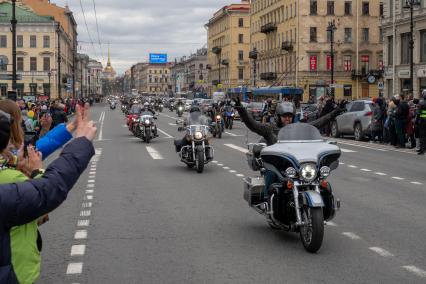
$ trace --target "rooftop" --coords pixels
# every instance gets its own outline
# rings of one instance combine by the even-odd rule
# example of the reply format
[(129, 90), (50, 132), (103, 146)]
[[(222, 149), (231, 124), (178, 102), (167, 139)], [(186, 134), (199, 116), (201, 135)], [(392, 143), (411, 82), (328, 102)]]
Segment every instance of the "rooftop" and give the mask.
[[(54, 21), (54, 18), (49, 16), (40, 16), (28, 10), (22, 8), (18, 6), (16, 6), (16, 16), (18, 23), (50, 23)], [(6, 23), (10, 24), (10, 23), (12, 16), (12, 4), (7, 2), (1, 2), (0, 5), (0, 23)]]

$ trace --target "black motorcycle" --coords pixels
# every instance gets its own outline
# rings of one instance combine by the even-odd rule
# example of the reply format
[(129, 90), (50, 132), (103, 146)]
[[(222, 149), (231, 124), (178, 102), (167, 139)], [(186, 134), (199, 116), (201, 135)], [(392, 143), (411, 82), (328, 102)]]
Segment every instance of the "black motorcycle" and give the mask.
[(137, 137), (141, 138), (144, 142), (149, 143), (150, 143), (152, 139), (158, 136), (157, 133), (157, 128), (154, 122), (154, 120), (158, 118), (154, 116), (153, 116), (151, 112), (144, 112), (140, 115), (138, 124), (136, 127), (138, 128), (137, 133)]

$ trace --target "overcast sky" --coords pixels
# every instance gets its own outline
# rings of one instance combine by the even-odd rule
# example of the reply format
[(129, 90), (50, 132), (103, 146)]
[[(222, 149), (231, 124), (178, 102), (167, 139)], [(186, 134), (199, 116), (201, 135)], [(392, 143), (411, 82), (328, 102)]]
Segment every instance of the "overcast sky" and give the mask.
[[(67, 3), (74, 14), (78, 25), (79, 52), (86, 53), (106, 64), (108, 43), (110, 43), (112, 62), (113, 67), (121, 74), (133, 64), (146, 61), (150, 52), (166, 52), (169, 56), (169, 61), (173, 61), (175, 57), (186, 55), (205, 45), (207, 41), (207, 33), (204, 26), (215, 11), (231, 2), (227, 0), (121, 0), (95, 0), (99, 29), (99, 33), (102, 49), (99, 44), (97, 32), (93, 0), (81, 0), (83, 6), (89, 32), (95, 46), (91, 45), (80, 5), (80, 0), (52, 0), (51, 2), (63, 6)], [(233, 1), (239, 4), (239, 0)]]

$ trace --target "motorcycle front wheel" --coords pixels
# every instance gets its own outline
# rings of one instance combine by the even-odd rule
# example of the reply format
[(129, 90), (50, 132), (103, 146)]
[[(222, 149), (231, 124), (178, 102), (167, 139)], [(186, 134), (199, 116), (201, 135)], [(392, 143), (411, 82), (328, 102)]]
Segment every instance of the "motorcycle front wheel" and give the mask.
[(198, 173), (202, 173), (204, 169), (204, 153), (202, 151), (198, 151), (197, 153), (196, 160), (196, 168)]
[(145, 142), (149, 144), (151, 139), (151, 134), (150, 130), (146, 130), (145, 135), (146, 139)]
[(218, 134), (218, 138), (221, 139), (222, 137), (222, 132), (219, 128)]
[(300, 237), (306, 251), (311, 253), (315, 253), (321, 248), (323, 240), (324, 234), (324, 224), (323, 209), (319, 207), (317, 208), (304, 207), (302, 210), (302, 221), (306, 224), (300, 228)]

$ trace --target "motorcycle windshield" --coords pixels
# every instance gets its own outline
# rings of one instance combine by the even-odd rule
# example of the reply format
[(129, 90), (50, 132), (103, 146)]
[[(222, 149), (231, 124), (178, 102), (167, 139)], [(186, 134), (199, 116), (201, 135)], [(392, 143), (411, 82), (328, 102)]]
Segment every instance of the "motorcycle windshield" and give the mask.
[(208, 118), (201, 114), (201, 112), (193, 112), (189, 114), (188, 119), (188, 125), (208, 125)]
[(141, 108), (142, 107), (138, 106), (135, 105), (131, 107), (130, 112), (132, 114), (139, 114), (141, 110)]
[(281, 129), (278, 134), (278, 141), (313, 141), (324, 140), (317, 128), (309, 124), (303, 123), (293, 123)]
[(141, 116), (148, 116), (152, 117), (153, 115), (153, 113), (149, 111), (142, 111), (141, 114)]

